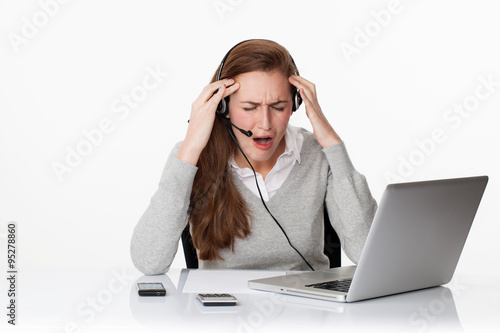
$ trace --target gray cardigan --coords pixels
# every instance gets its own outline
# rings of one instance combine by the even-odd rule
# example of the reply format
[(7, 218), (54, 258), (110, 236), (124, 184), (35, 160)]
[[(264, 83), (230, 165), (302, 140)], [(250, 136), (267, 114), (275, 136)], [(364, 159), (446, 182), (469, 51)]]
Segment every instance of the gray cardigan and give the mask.
[[(301, 151), (301, 164), (296, 164), (279, 190), (266, 204), (286, 232), (292, 243), (316, 270), (328, 268), (328, 259), (323, 252), (323, 212), (326, 205), (331, 223), (339, 236), (344, 251), (353, 262), (358, 263), (377, 205), (371, 194), (365, 178), (354, 169), (343, 142), (323, 149), (310, 132), (303, 129), (304, 141)], [(135, 227), (131, 242), (131, 254), (134, 265), (145, 274), (161, 274), (167, 272), (175, 256), (182, 231), (188, 223), (188, 208), (193, 181), (198, 168), (175, 158), (181, 143), (178, 143), (172, 151), (167, 161), (157, 190), (152, 198), (149, 206)], [(310, 270), (299, 255), (291, 248), (282, 232), (265, 209), (260, 198), (251, 192), (237, 177), (233, 176), (233, 180), (247, 204), (252, 214), (251, 233), (245, 239), (235, 238), (234, 253), (230, 248), (218, 251), (225, 260), (204, 261), (200, 260), (200, 268), (213, 269)]]

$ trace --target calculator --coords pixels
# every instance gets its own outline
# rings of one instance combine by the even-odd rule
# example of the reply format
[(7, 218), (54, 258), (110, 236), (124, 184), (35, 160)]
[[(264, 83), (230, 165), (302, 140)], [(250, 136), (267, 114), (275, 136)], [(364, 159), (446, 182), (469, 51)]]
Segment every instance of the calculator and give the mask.
[(237, 299), (232, 295), (225, 293), (209, 293), (205, 294), (199, 294), (197, 295), (197, 299), (201, 301), (201, 303), (205, 306), (235, 306), (237, 303)]

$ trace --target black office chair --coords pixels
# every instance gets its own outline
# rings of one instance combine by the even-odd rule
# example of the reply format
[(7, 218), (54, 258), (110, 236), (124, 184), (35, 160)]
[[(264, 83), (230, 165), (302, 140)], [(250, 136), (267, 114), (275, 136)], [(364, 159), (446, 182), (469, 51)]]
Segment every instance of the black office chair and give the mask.
[(187, 268), (195, 269), (199, 268), (199, 264), (197, 256), (197, 253), (192, 241), (192, 236), (191, 238), (189, 227), (189, 223), (183, 231), (181, 237), (184, 253)]
[[(341, 267), (341, 246), (339, 238), (332, 226), (331, 226), (327, 212), (325, 207), (324, 216), (325, 231), (324, 238), (324, 251), (325, 255), (329, 258), (330, 264), (330, 268), (337, 267)], [(184, 230), (181, 237), (186, 263), (187, 268), (198, 268), (199, 266), (196, 250), (192, 242), (192, 241), (188, 225)]]

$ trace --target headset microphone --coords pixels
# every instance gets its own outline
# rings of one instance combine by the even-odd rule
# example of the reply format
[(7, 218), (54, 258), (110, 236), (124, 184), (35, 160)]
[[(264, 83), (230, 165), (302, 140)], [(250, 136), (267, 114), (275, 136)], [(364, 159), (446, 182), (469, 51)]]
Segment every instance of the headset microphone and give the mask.
[(229, 118), (225, 117), (221, 117), (226, 120), (227, 120), (228, 123), (237, 129), (246, 136), (249, 137), (250, 137), (254, 134), (249, 130), (247, 131), (240, 128), (235, 125), (231, 122)]

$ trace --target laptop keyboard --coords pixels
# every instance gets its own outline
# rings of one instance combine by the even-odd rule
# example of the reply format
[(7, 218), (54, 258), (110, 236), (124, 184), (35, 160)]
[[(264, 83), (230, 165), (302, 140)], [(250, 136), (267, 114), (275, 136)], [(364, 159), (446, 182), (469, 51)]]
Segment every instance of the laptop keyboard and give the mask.
[(348, 292), (352, 279), (351, 277), (350, 279), (336, 280), (306, 285), (306, 287), (310, 287), (324, 289), (343, 292)]

